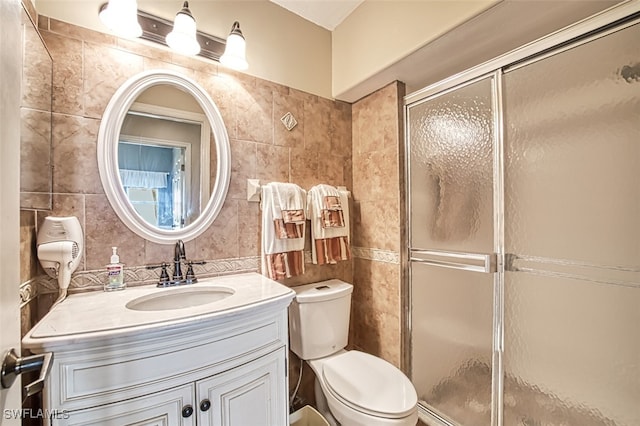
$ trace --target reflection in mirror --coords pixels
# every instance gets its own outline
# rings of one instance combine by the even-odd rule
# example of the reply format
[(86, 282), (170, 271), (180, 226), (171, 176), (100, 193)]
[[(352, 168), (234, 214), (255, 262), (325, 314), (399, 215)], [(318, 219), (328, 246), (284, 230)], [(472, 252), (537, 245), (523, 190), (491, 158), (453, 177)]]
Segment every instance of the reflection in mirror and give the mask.
[(180, 228), (186, 224), (186, 198), (188, 178), (185, 163), (185, 147), (173, 146), (169, 143), (165, 146), (148, 143), (135, 143), (125, 142), (126, 138), (122, 137), (118, 147), (119, 157), (120, 177), (125, 191), (133, 207), (142, 218), (151, 224), (161, 228), (168, 229)]
[(148, 240), (161, 244), (173, 244), (177, 240), (188, 241), (203, 233), (215, 220), (225, 200), (231, 173), (229, 140), (220, 112), (211, 98), (201, 86), (193, 80), (174, 71), (160, 69), (146, 71), (131, 77), (116, 92), (105, 109), (98, 134), (98, 167), (105, 194), (118, 217), (135, 233)]
[(24, 8), (22, 14), (23, 69), (22, 76), (21, 125), (20, 136), (21, 140), (20, 181), (20, 209), (33, 209), (50, 210), (52, 205), (51, 131), (52, 127), (52, 73), (53, 61), (39, 33)]
[(135, 211), (148, 223), (161, 229), (179, 229), (192, 223), (201, 214), (201, 209), (208, 202), (210, 188), (215, 183), (210, 181), (210, 167), (216, 167), (215, 158), (211, 159), (211, 143), (215, 143), (207, 120), (202, 109), (192, 96), (170, 85), (157, 85), (149, 88), (139, 95), (125, 116), (120, 133), (118, 148), (118, 162), (120, 178), (125, 192)]

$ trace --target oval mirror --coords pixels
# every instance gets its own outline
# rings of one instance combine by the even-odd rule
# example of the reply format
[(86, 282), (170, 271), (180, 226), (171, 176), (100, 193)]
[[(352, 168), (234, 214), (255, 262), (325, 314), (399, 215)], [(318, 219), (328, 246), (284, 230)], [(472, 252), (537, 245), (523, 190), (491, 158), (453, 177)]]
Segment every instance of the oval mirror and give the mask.
[(150, 70), (129, 78), (116, 92), (105, 109), (99, 130), (97, 152), (100, 177), (107, 197), (117, 215), (134, 232), (144, 238), (160, 244), (170, 244), (180, 239), (186, 241), (196, 238), (212, 224), (224, 203), (230, 180), (230, 149), (228, 136), (220, 113), (214, 102), (202, 87), (189, 78), (169, 70)]

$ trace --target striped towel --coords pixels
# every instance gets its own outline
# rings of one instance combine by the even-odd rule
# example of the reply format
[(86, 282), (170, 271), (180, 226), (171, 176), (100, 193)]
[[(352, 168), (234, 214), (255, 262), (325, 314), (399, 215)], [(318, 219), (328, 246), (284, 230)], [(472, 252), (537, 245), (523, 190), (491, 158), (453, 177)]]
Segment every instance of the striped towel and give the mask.
[(270, 278), (276, 280), (293, 277), (304, 273), (304, 248), (306, 219), (305, 215), (306, 195), (305, 191), (295, 184), (273, 182), (262, 187), (262, 273)]
[(312, 255), (313, 263), (321, 265), (326, 264), (334, 264), (351, 258), (349, 234), (349, 210), (347, 193), (329, 185), (322, 184), (312, 187), (308, 194), (307, 203), (307, 215), (311, 221)]

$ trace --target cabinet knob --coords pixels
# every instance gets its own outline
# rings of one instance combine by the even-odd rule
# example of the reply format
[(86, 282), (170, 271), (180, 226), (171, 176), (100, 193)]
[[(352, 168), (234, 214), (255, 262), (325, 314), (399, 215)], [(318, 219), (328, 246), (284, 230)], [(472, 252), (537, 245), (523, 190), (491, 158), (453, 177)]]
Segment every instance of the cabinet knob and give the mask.
[(201, 411), (205, 412), (205, 411), (209, 410), (211, 406), (211, 402), (207, 399), (205, 399), (201, 401), (200, 406)]
[(182, 416), (183, 418), (187, 418), (191, 416), (193, 413), (193, 408), (191, 405), (187, 405), (183, 407), (182, 412)]

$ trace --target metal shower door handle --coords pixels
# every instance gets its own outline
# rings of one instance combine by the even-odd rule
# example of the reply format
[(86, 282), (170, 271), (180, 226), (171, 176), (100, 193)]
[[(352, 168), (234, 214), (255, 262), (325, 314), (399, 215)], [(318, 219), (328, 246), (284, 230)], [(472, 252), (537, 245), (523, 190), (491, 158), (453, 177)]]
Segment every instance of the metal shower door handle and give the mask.
[(410, 261), (435, 266), (485, 273), (494, 273), (497, 269), (497, 255), (493, 253), (486, 254), (480, 253), (449, 252), (436, 250), (412, 249), (410, 253)]
[(11, 387), (18, 375), (24, 373), (40, 370), (39, 377), (33, 382), (24, 386), (23, 393), (23, 399), (39, 392), (43, 390), (45, 380), (49, 373), (53, 360), (53, 353), (49, 352), (41, 354), (24, 357), (18, 357), (14, 348), (12, 348), (3, 356), (1, 375), (1, 382), (2, 388), (7, 388)]

